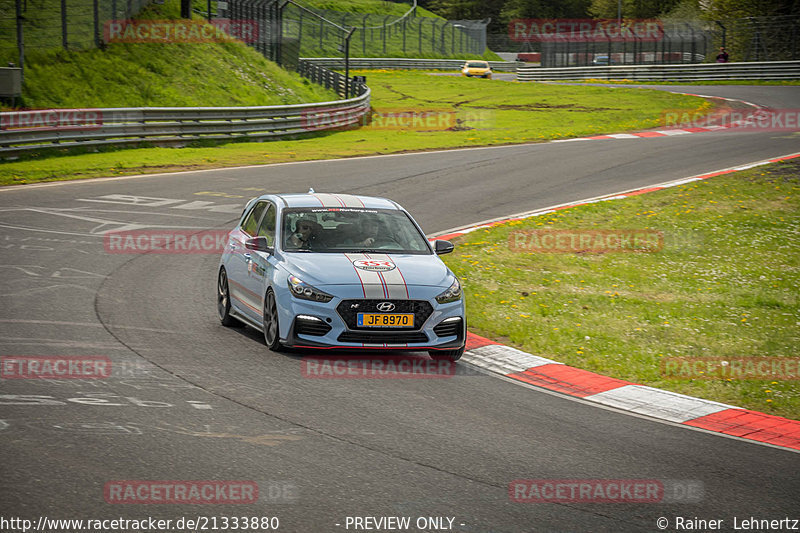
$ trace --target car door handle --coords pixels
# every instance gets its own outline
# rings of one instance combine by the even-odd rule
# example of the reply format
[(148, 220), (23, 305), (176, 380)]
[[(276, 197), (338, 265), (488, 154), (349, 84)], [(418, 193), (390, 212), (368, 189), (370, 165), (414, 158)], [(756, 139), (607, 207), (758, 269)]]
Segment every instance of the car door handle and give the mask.
[(251, 260), (251, 255), (252, 254), (248, 253), (243, 254), (243, 255), (245, 262), (250, 262)]

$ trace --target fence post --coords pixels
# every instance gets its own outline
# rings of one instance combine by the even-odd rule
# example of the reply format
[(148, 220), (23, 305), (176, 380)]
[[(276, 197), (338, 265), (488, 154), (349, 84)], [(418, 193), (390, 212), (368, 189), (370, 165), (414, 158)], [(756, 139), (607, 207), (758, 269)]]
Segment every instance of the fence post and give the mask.
[(61, 18), (62, 40), (62, 47), (67, 50), (68, 48), (67, 23), (66, 0), (61, 0), (60, 4), (61, 8)]
[(423, 23), (424, 19), (420, 17), (418, 21), (419, 25), (419, 37), (418, 41), (419, 49), (419, 53), (421, 56), (422, 52), (422, 48), (423, 28)]
[(387, 53), (387, 26), (386, 22), (392, 16), (385, 16), (383, 22), (382, 34), (383, 42), (383, 51), (384, 57)]
[(102, 45), (99, 30), (99, 9), (98, 0), (93, 0), (93, 27), (95, 46), (100, 49)]
[(24, 82), (24, 39), (23, 22), (21, 0), (16, 0), (15, 4), (16, 28), (19, 66), (21, 70), (21, 75)]
[(362, 52), (363, 56), (366, 56), (366, 25), (369, 15), (365, 14), (362, 20)]
[(278, 65), (283, 66), (282, 48), (283, 30), (283, 9), (289, 4), (289, 0), (287, 0), (281, 5), (276, 5), (276, 19), (277, 37), (275, 40), (275, 49), (276, 59), (275, 61)]
[(299, 12), (298, 27), (298, 49), (301, 45), (303, 37), (302, 33), (303, 27), (303, 17), (304, 13), (301, 9)]
[(451, 50), (450, 55), (455, 55), (455, 26), (452, 24), (450, 24), (451, 30)]
[(406, 19), (404, 16), (403, 21), (403, 29), (402, 27), (403, 35), (403, 54), (407, 53), (406, 52)]

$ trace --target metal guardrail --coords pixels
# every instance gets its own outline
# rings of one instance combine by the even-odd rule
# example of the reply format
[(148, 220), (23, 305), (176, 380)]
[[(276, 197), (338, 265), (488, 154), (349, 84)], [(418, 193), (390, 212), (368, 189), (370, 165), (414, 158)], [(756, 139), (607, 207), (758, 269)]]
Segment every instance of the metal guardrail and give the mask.
[(276, 138), (311, 132), (345, 127), (358, 123), (370, 108), (370, 89), (362, 84), (363, 93), (353, 98), (337, 101), (279, 106), (199, 108), (116, 108), (71, 110), (59, 109), (6, 112), (0, 113), (0, 157), (11, 157), (30, 151), (51, 148), (68, 148), (81, 146), (128, 145), (146, 142), (161, 146), (178, 146), (201, 140), (227, 140)]
[(517, 69), (517, 81), (597, 79), (622, 79), (642, 81), (684, 81), (737, 79), (750, 80), (800, 80), (800, 61), (782, 61), (780, 62), (749, 62), (676, 65), (623, 65), (556, 68), (521, 67)]
[[(349, 65), (351, 69), (423, 69), (432, 70), (436, 69), (449, 70), (459, 70), (467, 60), (463, 59), (419, 59), (397, 58), (349, 58)], [(344, 69), (344, 60), (340, 58), (303, 58), (307, 61), (330, 68)], [(515, 71), (525, 63), (513, 61), (489, 61), (490, 67), (496, 71)]]

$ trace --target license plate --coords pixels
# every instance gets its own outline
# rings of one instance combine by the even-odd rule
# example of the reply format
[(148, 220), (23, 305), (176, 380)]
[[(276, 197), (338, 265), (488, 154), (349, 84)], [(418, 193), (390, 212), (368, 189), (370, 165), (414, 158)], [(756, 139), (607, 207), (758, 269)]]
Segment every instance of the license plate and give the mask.
[(383, 314), (357, 313), (357, 325), (361, 327), (414, 327), (414, 314)]

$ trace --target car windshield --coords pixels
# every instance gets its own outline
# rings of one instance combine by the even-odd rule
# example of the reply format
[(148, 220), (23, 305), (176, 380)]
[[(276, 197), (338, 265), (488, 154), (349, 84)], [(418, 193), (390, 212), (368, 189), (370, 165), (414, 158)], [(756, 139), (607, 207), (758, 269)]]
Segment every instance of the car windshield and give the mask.
[(282, 225), (282, 247), (285, 251), (296, 252), (347, 253), (368, 252), (414, 254), (432, 254), (427, 240), (405, 212), (391, 209), (342, 208), (292, 208), (283, 210)]
[(468, 68), (488, 68), (488, 64), (487, 63), (479, 62), (470, 62), (467, 64)]

